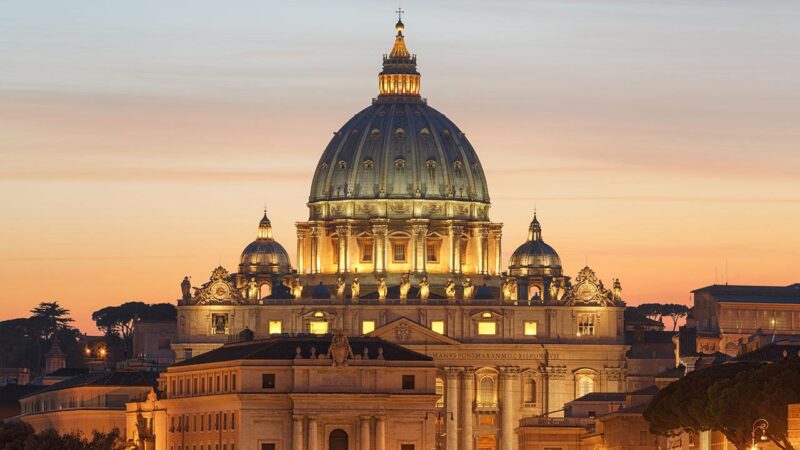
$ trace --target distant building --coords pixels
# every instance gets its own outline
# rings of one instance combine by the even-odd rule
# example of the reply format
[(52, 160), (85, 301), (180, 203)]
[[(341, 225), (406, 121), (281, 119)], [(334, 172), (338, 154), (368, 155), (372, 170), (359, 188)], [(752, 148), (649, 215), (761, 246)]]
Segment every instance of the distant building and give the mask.
[(175, 362), (175, 353), (171, 346), (177, 338), (177, 324), (175, 320), (170, 321), (140, 321), (135, 323), (133, 334), (133, 358), (129, 359), (129, 364), (135, 364), (143, 368), (162, 370)]
[(30, 381), (30, 370), (27, 368), (0, 368), (0, 387), (10, 384), (19, 385), (27, 385)]
[(769, 334), (800, 335), (800, 283), (783, 287), (769, 286), (712, 285), (694, 291), (694, 306), (691, 313), (691, 318), (686, 322), (696, 327), (698, 352), (711, 353), (719, 351), (735, 357), (739, 352), (741, 342), (747, 341), (750, 336), (757, 334)]
[(431, 358), (377, 338), (364, 337), (348, 339), (342, 335), (324, 337), (308, 336), (271, 338), (233, 343), (176, 364), (163, 373), (159, 381), (163, 393), (158, 397), (128, 404), (126, 436), (142, 448), (168, 450), (201, 448), (273, 450), (277, 449), (316, 450), (377, 449), (425, 450), (437, 447), (436, 430), (442, 419), (436, 412), (436, 368)]
[(20, 398), (20, 419), (29, 424), (37, 431), (53, 428), (62, 434), (78, 430), (87, 435), (94, 431), (108, 432), (116, 428), (124, 432), (125, 424), (125, 406), (127, 402), (144, 400), (149, 392), (156, 386), (156, 374), (149, 372), (125, 371), (115, 372), (85, 373), (46, 387)]

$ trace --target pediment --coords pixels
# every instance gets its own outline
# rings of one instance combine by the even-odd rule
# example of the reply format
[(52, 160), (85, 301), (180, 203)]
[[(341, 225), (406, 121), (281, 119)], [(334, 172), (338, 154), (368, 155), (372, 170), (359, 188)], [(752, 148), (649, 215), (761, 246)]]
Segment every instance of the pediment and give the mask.
[(371, 332), (366, 336), (376, 337), (401, 345), (456, 345), (461, 343), (446, 336), (439, 334), (428, 328), (406, 318), (399, 318)]

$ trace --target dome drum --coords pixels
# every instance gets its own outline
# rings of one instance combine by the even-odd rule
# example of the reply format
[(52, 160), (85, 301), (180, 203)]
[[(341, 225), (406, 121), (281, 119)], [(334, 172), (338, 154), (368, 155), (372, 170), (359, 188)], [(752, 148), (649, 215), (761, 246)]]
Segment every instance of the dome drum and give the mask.
[(488, 221), (489, 205), (475, 202), (454, 200), (396, 199), (379, 199), (375, 200), (340, 200), (322, 201), (309, 204), (310, 212), (310, 220), (361, 219), (383, 218), (390, 219), (411, 219), (416, 218), (450, 220), (479, 221)]

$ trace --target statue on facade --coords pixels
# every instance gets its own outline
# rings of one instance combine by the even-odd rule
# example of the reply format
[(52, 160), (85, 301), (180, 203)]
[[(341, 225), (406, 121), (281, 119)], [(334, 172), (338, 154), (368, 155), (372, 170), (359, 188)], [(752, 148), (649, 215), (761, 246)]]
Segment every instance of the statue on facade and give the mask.
[(451, 300), (455, 299), (456, 293), (456, 287), (455, 283), (452, 279), (448, 279), (445, 285), (445, 292), (448, 299)]
[(192, 299), (191, 290), (191, 285), (190, 278), (186, 275), (181, 283), (182, 300), (185, 301), (189, 301)]
[(336, 331), (332, 339), (332, 341), (328, 349), (327, 358), (332, 360), (333, 367), (345, 367), (348, 365), (347, 360), (353, 357), (353, 353), (347, 337), (341, 329)]
[(344, 278), (340, 276), (337, 279), (336, 298), (342, 301), (345, 297), (345, 293), (346, 285)]
[(259, 300), (259, 287), (257, 282), (252, 277), (247, 284), (246, 289), (246, 298), (250, 300)]
[(419, 284), (419, 296), (421, 300), (425, 301), (429, 299), (430, 291), (430, 284), (428, 280), (427, 276), (424, 276)]
[(399, 288), (399, 292), (400, 300), (406, 300), (411, 287), (411, 283), (410, 283), (408, 274), (402, 274), (400, 283)]
[(378, 281), (377, 287), (377, 291), (379, 300), (386, 300), (387, 292), (388, 290), (386, 282), (384, 278), (380, 278)]
[(351, 288), (351, 298), (355, 300), (359, 299), (360, 293), (360, 284), (359, 280), (356, 276), (352, 281)]
[(551, 280), (549, 284), (549, 298), (552, 300), (557, 300), (558, 298), (558, 288), (557, 283), (555, 280)]
[(468, 277), (462, 281), (463, 293), (463, 300), (470, 300), (474, 298), (475, 287), (470, 278)]
[(620, 281), (617, 277), (614, 281), (613, 286), (613, 297), (615, 302), (620, 302), (622, 301), (621, 292), (622, 294), (622, 289)]
[(292, 293), (294, 297), (296, 300), (300, 300), (302, 297), (303, 287), (299, 278), (296, 278), (293, 283), (292, 288)]

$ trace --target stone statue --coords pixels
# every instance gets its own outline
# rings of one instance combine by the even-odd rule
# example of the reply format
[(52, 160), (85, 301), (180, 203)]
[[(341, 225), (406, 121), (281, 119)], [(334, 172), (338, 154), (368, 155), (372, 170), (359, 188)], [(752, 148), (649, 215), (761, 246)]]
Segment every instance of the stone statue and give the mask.
[(614, 281), (613, 286), (613, 297), (615, 302), (621, 302), (622, 300), (621, 296), (622, 290), (621, 284), (619, 279), (617, 277)]
[(557, 283), (555, 280), (551, 280), (550, 284), (549, 285), (549, 296), (551, 300), (558, 300), (558, 288)]
[(503, 298), (505, 300), (513, 301), (517, 300), (516, 294), (517, 286), (516, 279), (512, 277), (507, 277), (503, 282), (502, 286)]
[(346, 285), (343, 277), (338, 277), (337, 281), (336, 298), (342, 301), (345, 297), (345, 291)]
[(356, 276), (352, 281), (351, 288), (351, 298), (355, 300), (359, 299), (360, 293), (360, 284), (359, 280)]
[(384, 278), (380, 278), (378, 281), (377, 287), (377, 291), (379, 300), (386, 300), (387, 292), (388, 291), (386, 282)]
[(427, 276), (424, 276), (419, 284), (419, 295), (421, 300), (425, 301), (429, 299), (430, 291), (430, 284), (428, 280)]
[(348, 358), (353, 358), (353, 353), (347, 337), (342, 330), (337, 330), (334, 335), (331, 343), (328, 349), (327, 358), (332, 360), (332, 365), (335, 367), (346, 367)]
[(445, 291), (447, 298), (451, 300), (455, 299), (456, 291), (456, 287), (455, 283), (452, 279), (448, 279), (445, 286)]
[(399, 288), (399, 292), (400, 300), (406, 300), (411, 287), (411, 284), (409, 280), (409, 276), (406, 274), (402, 274), (400, 283)]
[(187, 301), (191, 300), (192, 297), (191, 292), (191, 284), (190, 279), (187, 275), (185, 277), (181, 283), (182, 299), (182, 300)]
[(257, 282), (252, 277), (247, 284), (246, 298), (250, 300), (259, 300), (259, 287)]
[(292, 292), (296, 300), (300, 300), (302, 297), (303, 287), (301, 283), (299, 278), (296, 278), (293, 283), (292, 288)]
[(463, 300), (469, 300), (473, 299), (474, 295), (475, 287), (470, 278), (468, 277), (462, 281), (463, 293)]

